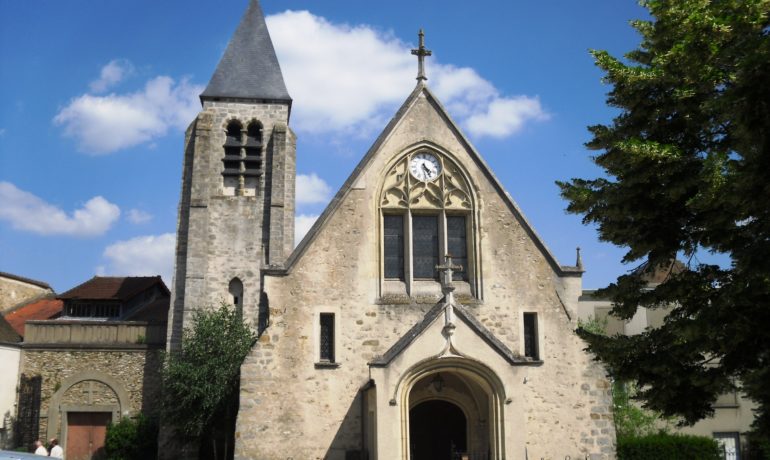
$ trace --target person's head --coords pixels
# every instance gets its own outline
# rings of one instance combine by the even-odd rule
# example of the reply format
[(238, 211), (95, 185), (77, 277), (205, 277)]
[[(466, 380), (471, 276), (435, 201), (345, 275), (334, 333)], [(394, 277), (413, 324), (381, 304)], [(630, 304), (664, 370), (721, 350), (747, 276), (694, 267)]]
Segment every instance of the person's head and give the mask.
[(38, 439), (39, 440), (36, 440), (34, 444), (35, 448), (41, 447), (43, 445), (42, 441)]
[(49, 443), (51, 446), (55, 446), (58, 445), (58, 440), (55, 438), (51, 438), (53, 439), (50, 439)]

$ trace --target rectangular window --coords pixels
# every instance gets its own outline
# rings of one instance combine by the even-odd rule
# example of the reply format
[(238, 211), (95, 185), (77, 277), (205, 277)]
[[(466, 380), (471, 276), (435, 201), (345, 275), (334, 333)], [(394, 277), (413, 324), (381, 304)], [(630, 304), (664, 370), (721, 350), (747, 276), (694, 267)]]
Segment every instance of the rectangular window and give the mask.
[(404, 280), (404, 221), (402, 215), (384, 215), (384, 274), (385, 278)]
[(523, 317), (524, 323), (524, 355), (535, 360), (539, 360), (538, 338), (537, 317), (537, 313), (524, 313)]
[(413, 216), (412, 221), (414, 278), (431, 279), (435, 279), (437, 275), (435, 267), (439, 264), (438, 255), (439, 242), (438, 237), (438, 216)]
[(334, 313), (320, 313), (320, 361), (324, 362), (335, 363), (334, 330)]
[(462, 266), (462, 270), (453, 273), (453, 280), (458, 281), (462, 280), (467, 281), (468, 277), (467, 239), (466, 234), (466, 221), (465, 216), (447, 216), (447, 246), (448, 252), (452, 257), (454, 264)]
[(720, 457), (725, 460), (737, 460), (741, 458), (740, 451), (740, 438), (739, 433), (733, 432), (728, 432), (722, 433), (714, 432), (713, 436), (719, 446)]

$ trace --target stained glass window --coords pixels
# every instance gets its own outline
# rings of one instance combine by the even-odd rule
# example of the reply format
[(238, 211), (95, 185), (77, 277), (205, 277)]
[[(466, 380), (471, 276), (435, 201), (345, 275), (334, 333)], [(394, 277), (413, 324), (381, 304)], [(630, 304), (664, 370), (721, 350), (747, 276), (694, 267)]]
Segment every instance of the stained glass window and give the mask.
[(404, 280), (404, 219), (402, 215), (384, 215), (384, 274), (385, 278)]
[(453, 280), (468, 280), (467, 238), (466, 235), (466, 221), (464, 216), (447, 216), (447, 246), (448, 252), (452, 257), (453, 264), (462, 266), (462, 270), (453, 272)]
[(414, 278), (433, 279), (437, 278), (437, 272), (435, 268), (439, 263), (438, 256), (439, 241), (438, 240), (438, 216), (424, 216), (414, 215), (412, 219)]
[(320, 313), (320, 360), (324, 362), (335, 362), (334, 337), (334, 313)]

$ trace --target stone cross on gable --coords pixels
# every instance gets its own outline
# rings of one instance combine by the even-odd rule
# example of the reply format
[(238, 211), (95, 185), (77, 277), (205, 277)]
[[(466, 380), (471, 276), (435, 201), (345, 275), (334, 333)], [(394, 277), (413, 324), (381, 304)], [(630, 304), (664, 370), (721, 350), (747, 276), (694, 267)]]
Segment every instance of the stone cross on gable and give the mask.
[(445, 257), (445, 261), (444, 265), (437, 265), (436, 268), (440, 273), (440, 280), (442, 287), (442, 293), (445, 295), (449, 294), (455, 290), (453, 283), (453, 273), (456, 271), (462, 271), (462, 266), (452, 264), (452, 255), (448, 254)]
[(424, 69), (424, 57), (432, 55), (432, 51), (425, 48), (424, 39), (424, 33), (421, 28), (418, 34), (419, 38), (419, 48), (411, 50), (411, 54), (418, 56), (418, 75), (416, 79), (419, 81), (422, 80), (427, 80)]

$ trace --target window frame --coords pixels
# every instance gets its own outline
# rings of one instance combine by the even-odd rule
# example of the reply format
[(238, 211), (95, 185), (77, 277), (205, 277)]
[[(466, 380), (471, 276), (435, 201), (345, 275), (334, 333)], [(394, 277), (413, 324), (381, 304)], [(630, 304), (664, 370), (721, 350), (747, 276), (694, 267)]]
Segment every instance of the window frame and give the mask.
[[(481, 267), (479, 262), (480, 252), (479, 215), (477, 191), (465, 167), (447, 150), (429, 141), (420, 141), (394, 156), (384, 168), (377, 199), (379, 225), (376, 243), (379, 255), (379, 301), (385, 303), (403, 303), (407, 297), (414, 302), (425, 302), (441, 296), (441, 288), (437, 272), (430, 278), (419, 278), (414, 276), (412, 217), (418, 215), (436, 215), (439, 219), (438, 264), (443, 263), (444, 257), (449, 251), (447, 218), (454, 216), (463, 217), (465, 222), (465, 244), (467, 261), (463, 264), (463, 270), (453, 277), (456, 289), (455, 293), (465, 301), (483, 301), (483, 289)], [(403, 215), (403, 269), (404, 275), (402, 279), (386, 275), (385, 217), (391, 215)], [(409, 169), (412, 158), (424, 152), (429, 153), (437, 158), (441, 164), (441, 172), (436, 178), (426, 181), (413, 177)]]
[[(520, 330), (521, 356), (530, 358), (536, 362), (542, 362), (542, 358), (544, 353), (543, 346), (543, 339), (542, 326), (539, 313), (536, 311), (521, 311), (521, 325)], [(533, 324), (534, 330), (528, 333), (527, 318), (534, 318), (534, 322)], [(528, 336), (532, 338), (533, 342), (534, 353), (528, 353)]]
[(225, 121), (223, 133), (225, 141), (223, 147), (221, 160), (222, 164), (221, 175), (223, 179), (222, 185), (224, 196), (254, 196), (259, 194), (266, 165), (265, 160), (264, 124), (255, 117), (245, 123), (237, 118), (231, 118)]
[[(474, 280), (475, 273), (474, 252), (473, 212), (421, 209), (399, 210), (381, 209), (381, 228), (381, 278), (385, 284), (404, 283), (403, 291), (408, 295), (415, 291), (416, 285), (428, 283), (435, 283), (437, 293), (440, 289), (438, 272), (434, 270), (434, 277), (428, 278), (415, 276), (414, 253), (414, 239), (413, 216), (435, 216), (437, 220), (438, 236), (437, 265), (441, 264), (449, 249), (449, 242), (447, 221), (449, 217), (463, 217), (465, 226), (466, 264), (463, 264), (463, 270), (459, 273), (462, 279), (457, 276), (453, 276), (453, 282), (466, 285), (472, 296), (480, 297), (476, 291)], [(403, 227), (402, 249), (403, 253), (403, 278), (393, 277), (387, 277), (385, 271), (385, 258), (387, 257), (385, 245), (385, 216), (401, 216)], [(391, 290), (384, 286), (383, 293), (388, 294)]]
[[(315, 308), (313, 316), (313, 355), (314, 367), (317, 369), (335, 369), (341, 367), (341, 353), (344, 351), (340, 345), (340, 336), (339, 327), (340, 309), (335, 307), (321, 306)], [(321, 344), (323, 331), (322, 322), (322, 318), (327, 315), (332, 317), (332, 334), (331, 341), (333, 352), (332, 360), (322, 359), (322, 349)]]

